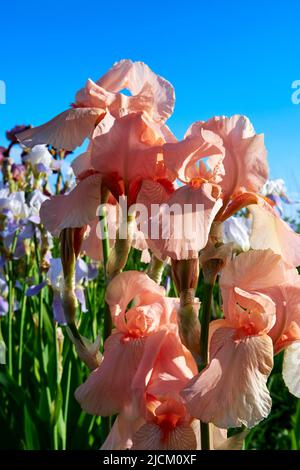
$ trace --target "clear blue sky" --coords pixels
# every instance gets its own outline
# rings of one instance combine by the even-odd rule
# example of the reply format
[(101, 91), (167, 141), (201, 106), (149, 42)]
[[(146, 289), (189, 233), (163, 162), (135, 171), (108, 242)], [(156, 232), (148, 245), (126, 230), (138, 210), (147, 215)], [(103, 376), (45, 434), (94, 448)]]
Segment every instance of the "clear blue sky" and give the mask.
[(272, 177), (285, 177), (292, 193), (300, 191), (300, 106), (291, 103), (291, 83), (300, 78), (300, 2), (287, 0), (281, 3), (269, 1), (202, 1), (176, 0), (111, 2), (107, 1), (17, 1), (1, 3), (0, 54), (0, 80), (5, 80), (7, 88), (7, 105), (0, 105), (0, 143), (4, 130), (18, 123), (40, 124), (66, 108), (73, 99), (75, 91), (84, 85), (87, 78), (97, 79), (116, 61), (122, 58), (144, 61), (156, 72), (168, 79), (175, 86), (177, 102), (175, 112), (169, 123), (179, 138), (191, 122), (208, 118), (213, 115), (241, 113), (249, 116), (258, 132), (265, 132)]

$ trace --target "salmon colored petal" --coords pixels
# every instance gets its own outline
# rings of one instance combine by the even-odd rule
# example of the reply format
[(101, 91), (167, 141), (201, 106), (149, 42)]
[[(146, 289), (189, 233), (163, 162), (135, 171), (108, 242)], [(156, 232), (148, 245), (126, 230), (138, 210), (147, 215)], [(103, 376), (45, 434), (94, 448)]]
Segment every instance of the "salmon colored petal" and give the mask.
[(140, 412), (142, 409), (143, 399), (146, 388), (148, 384), (158, 355), (168, 333), (167, 328), (163, 328), (146, 338), (144, 352), (137, 371), (132, 382), (132, 390), (134, 395), (135, 401), (135, 405)]
[(264, 135), (256, 135), (252, 125), (247, 117), (239, 115), (235, 115), (229, 118), (224, 116), (214, 117), (206, 122), (202, 122), (203, 129), (210, 130), (222, 138), (225, 149), (225, 157), (223, 161), (226, 176), (222, 181), (221, 185), (225, 199), (230, 198), (239, 188), (243, 188), (248, 191), (259, 192), (268, 177), (268, 167), (264, 142)]
[(194, 378), (182, 393), (188, 410), (190, 414), (204, 422), (211, 422), (222, 428), (237, 427), (242, 425), (253, 427), (269, 414), (271, 407), (271, 399), (266, 385), (267, 379), (273, 367), (273, 349), (271, 339), (266, 335), (251, 336), (236, 339), (236, 330), (231, 328), (219, 328), (214, 334), (211, 341), (211, 360), (209, 366), (204, 371)]
[(224, 154), (224, 150), (221, 138), (212, 132), (201, 129), (198, 133), (194, 131), (187, 135), (182, 141), (175, 143), (166, 143), (163, 148), (164, 162), (168, 169), (174, 173), (177, 177), (183, 181), (187, 181), (194, 177), (198, 177), (199, 175), (196, 169), (195, 171), (196, 164), (200, 159), (214, 155), (220, 155), (222, 160)]
[(284, 381), (290, 392), (296, 397), (300, 398), (300, 341), (295, 341), (287, 347), (284, 353), (283, 370), (282, 372)]
[(276, 308), (275, 304), (271, 298), (263, 293), (253, 292), (250, 293), (239, 288), (236, 287), (231, 291), (228, 305), (224, 305), (225, 318), (229, 320), (235, 328), (242, 328), (254, 332), (251, 334), (256, 334), (268, 332), (271, 329), (275, 322), (275, 314)]
[(101, 416), (109, 416), (120, 412), (131, 404), (132, 398), (131, 385), (135, 374), (139, 366), (143, 353), (145, 341), (143, 338), (125, 340), (123, 333), (114, 333), (106, 340), (103, 360), (99, 368), (92, 372), (88, 378), (75, 392), (75, 397), (85, 412)]
[(147, 393), (158, 397), (166, 395), (174, 398), (197, 372), (198, 372), (197, 365), (190, 352), (183, 346), (177, 333), (170, 331), (168, 335), (165, 338), (155, 362), (152, 375), (147, 386)]
[[(181, 187), (174, 192), (168, 197), (167, 193), (158, 183), (145, 181), (142, 185), (138, 198), (138, 202), (142, 203), (146, 206), (151, 217), (150, 222), (150, 231), (148, 224), (142, 224), (141, 228), (144, 232), (149, 246), (158, 258), (163, 259), (169, 256), (174, 259), (184, 259), (197, 258), (200, 250), (207, 244), (210, 228), (213, 221), (222, 204), (219, 194), (215, 186), (208, 183), (203, 183), (199, 189), (188, 186)], [(157, 206), (156, 215), (153, 206), (159, 198), (159, 196), (162, 196), (159, 209)]]
[(127, 271), (118, 275), (110, 282), (106, 291), (106, 301), (110, 308), (114, 322), (118, 316), (124, 317), (125, 311), (129, 304), (133, 299), (137, 298), (135, 305), (149, 305), (154, 302), (160, 301), (164, 297), (165, 293), (164, 288), (158, 285), (144, 273), (136, 271)]
[(118, 62), (100, 79), (96, 83), (107, 90), (115, 93), (127, 88), (134, 95), (129, 99), (130, 104), (129, 107), (133, 107), (139, 111), (143, 109), (151, 111), (152, 116), (155, 121), (165, 121), (173, 113), (175, 98), (174, 90), (171, 84), (163, 78), (155, 74), (147, 65), (142, 62), (134, 62), (125, 59)]
[(117, 95), (106, 90), (98, 85), (90, 79), (89, 79), (86, 84), (84, 88), (78, 91), (76, 95), (76, 105), (80, 107), (92, 107), (105, 109), (105, 108), (110, 106), (117, 98)]
[(100, 220), (96, 219), (89, 224), (90, 227), (88, 235), (83, 241), (81, 247), (81, 251), (89, 257), (95, 261), (103, 261), (103, 256), (102, 239), (98, 238), (97, 231), (97, 226)]
[(101, 118), (105, 116), (105, 112), (101, 109), (93, 108), (77, 108), (65, 111), (46, 123), (40, 126), (32, 128), (18, 134), (18, 139), (24, 146), (32, 148), (36, 145), (43, 144), (51, 145), (57, 149), (62, 149), (70, 151), (81, 145), (86, 138), (91, 136), (96, 125)]
[(280, 256), (274, 253), (271, 249), (266, 250), (258, 250), (246, 252), (240, 254), (225, 266), (222, 272), (220, 284), (224, 291), (229, 288), (236, 287), (236, 286), (248, 292), (253, 290), (256, 291), (268, 288), (274, 285), (283, 283), (286, 279), (286, 272)]
[(153, 423), (145, 423), (134, 436), (132, 450), (193, 450), (197, 449), (197, 440), (193, 428), (188, 425), (177, 426), (165, 436), (161, 427)]
[(286, 262), (292, 266), (297, 267), (300, 265), (300, 235), (293, 231), (287, 223), (283, 221), (271, 206), (260, 197), (260, 205), (248, 206), (253, 218), (252, 230), (250, 238), (250, 244), (253, 249), (265, 249), (270, 248), (276, 253), (280, 254), (284, 260)]
[(101, 187), (102, 177), (98, 174), (94, 174), (79, 182), (75, 188), (68, 195), (57, 195), (46, 201), (42, 205), (40, 211), (41, 220), (47, 230), (48, 230), (54, 235), (58, 235), (62, 229), (67, 228), (83, 227), (84, 225), (88, 224), (94, 220), (97, 214), (97, 209), (100, 203)]
[(226, 207), (225, 210), (221, 211), (218, 217), (218, 220), (223, 222), (244, 208), (254, 204), (258, 204), (260, 198), (257, 194), (250, 192), (242, 192), (234, 197), (231, 201)]
[(237, 433), (230, 437), (225, 439), (224, 441), (217, 446), (214, 446), (214, 450), (222, 450), (226, 451), (239, 450), (243, 450), (244, 440), (248, 432), (244, 431), (240, 431), (242, 432)]
[(147, 178), (152, 178), (156, 175), (157, 161), (157, 157), (160, 147), (154, 147), (160, 144), (161, 139), (150, 125), (145, 115), (139, 114), (132, 114), (116, 120), (109, 132), (95, 137), (91, 149), (91, 161), (94, 168), (102, 174), (106, 176), (116, 175), (123, 179), (125, 183), (129, 183), (137, 179)]
[(134, 435), (138, 430), (144, 423), (144, 419), (140, 417), (134, 419), (130, 417), (122, 413), (118, 415), (108, 436), (100, 450), (124, 450), (132, 448), (132, 439)]
[(276, 304), (276, 323), (269, 333), (269, 335), (273, 341), (275, 353), (277, 353), (294, 342), (300, 340), (300, 283), (298, 273), (297, 275), (297, 280), (292, 283), (294, 284), (288, 284), (280, 286), (276, 286), (271, 290), (270, 294)]
[(76, 177), (80, 177), (80, 175), (90, 171), (93, 170), (91, 162), (90, 153), (89, 151), (88, 151), (81, 154), (72, 161), (71, 166)]

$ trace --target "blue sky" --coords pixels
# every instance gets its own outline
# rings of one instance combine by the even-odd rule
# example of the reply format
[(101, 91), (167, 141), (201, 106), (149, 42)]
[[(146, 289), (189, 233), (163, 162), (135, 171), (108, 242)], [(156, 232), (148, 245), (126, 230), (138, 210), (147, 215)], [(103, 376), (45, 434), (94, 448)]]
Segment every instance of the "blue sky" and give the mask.
[(16, 1), (1, 6), (0, 55), (0, 79), (7, 83), (7, 105), (0, 105), (0, 143), (5, 130), (17, 123), (31, 123), (38, 126), (66, 108), (73, 99), (77, 89), (83, 86), (87, 78), (97, 79), (116, 61), (122, 58), (144, 61), (156, 72), (168, 79), (175, 86), (177, 102), (174, 115), (168, 123), (178, 137), (182, 137), (186, 128), (195, 120), (206, 119), (213, 115), (243, 113), (251, 119), (257, 131), (265, 133), (272, 177), (285, 177), (291, 193), (300, 193), (300, 105), (291, 104), (292, 82), (300, 79), (300, 2), (287, 0), (280, 4), (269, 1), (202, 1), (154, 0), (146, 4), (142, 1), (106, 2), (90, 0), (89, 2), (63, 1)]

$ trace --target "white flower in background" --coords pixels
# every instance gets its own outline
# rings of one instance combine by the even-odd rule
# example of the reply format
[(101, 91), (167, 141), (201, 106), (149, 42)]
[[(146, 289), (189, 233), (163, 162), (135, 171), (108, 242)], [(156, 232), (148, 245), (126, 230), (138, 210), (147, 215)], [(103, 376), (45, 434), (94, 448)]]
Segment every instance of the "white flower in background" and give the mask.
[(223, 226), (223, 243), (234, 243), (236, 248), (243, 251), (248, 251), (250, 248), (250, 237), (252, 221), (250, 218), (242, 217), (232, 217), (224, 221)]
[(57, 166), (56, 163), (57, 163), (53, 158), (46, 145), (35, 145), (28, 154), (23, 157), (23, 161), (31, 163), (34, 166), (41, 166), (46, 170), (48, 170), (52, 168)]
[(2, 188), (0, 191), (0, 213), (8, 211), (12, 214), (14, 218), (19, 219), (24, 219), (28, 217), (29, 213), (29, 209), (25, 201), (25, 195), (24, 191), (18, 191), (10, 194), (8, 188)]
[(49, 197), (43, 194), (39, 189), (36, 189), (30, 194), (29, 199), (29, 207), (30, 213), (29, 220), (37, 224), (41, 223), (40, 222), (40, 218), (39, 213), (41, 205), (45, 200), (49, 199)]
[(262, 189), (262, 194), (265, 196), (272, 195), (279, 196), (279, 197), (286, 194), (287, 192), (285, 182), (283, 179), (275, 179), (273, 180), (268, 180), (264, 185)]

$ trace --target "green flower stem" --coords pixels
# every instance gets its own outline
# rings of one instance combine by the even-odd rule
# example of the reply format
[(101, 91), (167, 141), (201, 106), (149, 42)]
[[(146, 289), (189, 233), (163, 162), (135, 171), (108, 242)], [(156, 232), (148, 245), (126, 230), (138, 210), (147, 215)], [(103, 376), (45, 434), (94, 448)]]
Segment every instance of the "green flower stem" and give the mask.
[[(200, 350), (201, 358), (201, 363), (200, 370), (203, 370), (208, 364), (208, 349), (209, 327), (213, 298), (213, 289), (216, 277), (215, 276), (212, 278), (210, 278), (210, 282), (205, 281), (204, 277), (204, 289), (202, 305), (201, 320)], [(210, 450), (210, 434), (209, 423), (200, 422), (201, 432), (201, 450)]]
[(164, 269), (164, 262), (160, 260), (153, 255), (152, 256), (151, 262), (149, 265), (148, 272), (148, 276), (158, 284), (162, 283), (161, 282), (162, 276)]
[(8, 268), (7, 272), (8, 276), (8, 305), (9, 303), (8, 310), (8, 372), (10, 376), (13, 376), (13, 333), (12, 329), (13, 325), (12, 325), (14, 310), (15, 295), (14, 278), (13, 253), (14, 254), (16, 247), (18, 235), (18, 232), (16, 232), (12, 243), (11, 252), (11, 258), (8, 262)]
[(210, 284), (204, 283), (204, 289), (202, 305), (201, 322), (200, 350), (201, 354), (201, 370), (207, 366), (208, 362), (208, 344), (209, 326), (211, 314), (212, 307), (213, 291), (214, 284)]
[[(44, 353), (43, 330), (43, 310), (44, 292), (44, 288), (42, 288), (38, 296), (38, 337), (39, 359), (41, 371), (41, 377), (46, 389), (47, 404), (50, 415), (51, 413), (51, 392), (48, 384), (47, 383), (47, 373)], [(40, 271), (40, 262), (39, 243), (37, 239), (36, 232), (34, 232), (34, 246), (35, 256), (37, 275), (39, 283), (43, 283), (43, 277)]]
[[(58, 388), (60, 383), (59, 372), (59, 365), (58, 360), (59, 362), (58, 351), (57, 326), (57, 325), (55, 321), (53, 323), (53, 331), (54, 353), (54, 376), (55, 380), (54, 387), (54, 400), (57, 400), (58, 394)], [(58, 419), (57, 421), (53, 426), (53, 448), (54, 450), (58, 450), (58, 427), (57, 429), (58, 423)]]
[(14, 285), (12, 275), (13, 270), (11, 261), (9, 261), (8, 272), (9, 272), (8, 289), (9, 289), (8, 296), (8, 305), (9, 303), (8, 312), (8, 372), (10, 376), (13, 376), (13, 357), (12, 353), (13, 349), (12, 326), (12, 322), (14, 307)]
[[(99, 220), (103, 229), (102, 238), (103, 265), (104, 273), (105, 285), (107, 286), (108, 283), (107, 266), (110, 253), (110, 249), (108, 232), (107, 215), (106, 207), (102, 205)], [(104, 300), (104, 317), (103, 340), (103, 344), (110, 335), (112, 328), (112, 321), (109, 308), (106, 302)], [(111, 417), (101, 417), (101, 429), (103, 440), (106, 438), (110, 431), (111, 427)]]
[(21, 311), (20, 318), (20, 324), (19, 341), (18, 362), (18, 385), (22, 387), (22, 374), (23, 354), (23, 348), (24, 330), (26, 311), (27, 300), (27, 296), (25, 294), (26, 284), (24, 283), (22, 291)]
[(67, 430), (68, 418), (69, 404), (70, 390), (72, 371), (72, 363), (71, 358), (69, 361), (67, 373), (67, 377), (66, 390), (64, 395), (65, 399), (64, 414), (63, 414), (65, 426), (65, 433), (63, 437), (62, 450), (66, 450), (67, 446)]
[[(107, 269), (107, 265), (110, 253), (110, 249), (108, 232), (107, 215), (106, 207), (102, 205), (99, 218), (102, 228), (103, 232), (102, 233), (102, 242), (103, 262), (104, 276), (106, 287), (108, 283)], [(104, 328), (103, 343), (111, 332), (112, 324), (110, 312), (108, 306), (105, 301), (104, 310)]]

